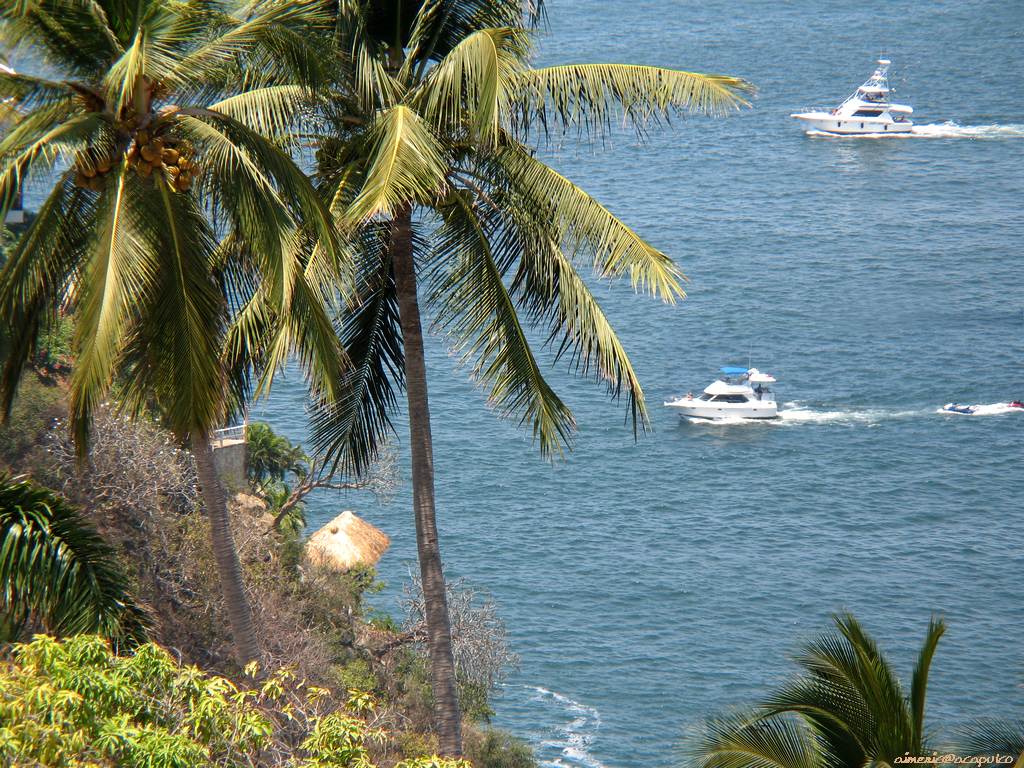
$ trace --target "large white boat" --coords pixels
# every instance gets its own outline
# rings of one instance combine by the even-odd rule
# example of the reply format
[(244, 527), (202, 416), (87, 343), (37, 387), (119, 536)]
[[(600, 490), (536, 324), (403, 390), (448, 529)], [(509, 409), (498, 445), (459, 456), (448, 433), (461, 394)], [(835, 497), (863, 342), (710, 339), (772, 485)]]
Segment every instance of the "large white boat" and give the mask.
[(772, 419), (778, 416), (777, 402), (769, 385), (777, 382), (775, 378), (754, 368), (728, 366), (720, 368), (722, 376), (707, 387), (696, 398), (692, 393), (665, 403), (667, 407), (677, 408), (682, 416), (697, 419)]
[(887, 72), (891, 61), (879, 58), (877, 68), (869, 79), (841, 104), (830, 112), (818, 111), (795, 113), (790, 116), (803, 122), (809, 130), (815, 130), (840, 135), (892, 134), (911, 133), (913, 125), (908, 116), (914, 112), (909, 105), (894, 104), (889, 101), (891, 91), (888, 85)]

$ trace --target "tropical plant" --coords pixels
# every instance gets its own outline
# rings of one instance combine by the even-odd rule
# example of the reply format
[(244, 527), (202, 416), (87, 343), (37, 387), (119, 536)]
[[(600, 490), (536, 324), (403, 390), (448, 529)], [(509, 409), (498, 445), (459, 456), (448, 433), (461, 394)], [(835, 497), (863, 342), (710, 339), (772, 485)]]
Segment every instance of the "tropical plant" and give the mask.
[(126, 574), (117, 562), (112, 550), (80, 512), (58, 495), (25, 479), (0, 477), (0, 642), (9, 642), (17, 638), (30, 620), (55, 634), (98, 633), (120, 644), (131, 645), (145, 640), (149, 623), (147, 615), (128, 595)]
[(163, 0), (20, 0), (0, 10), (0, 46), (29, 46), (53, 76), (0, 72), (0, 99), (10, 98), (20, 115), (16, 126), (0, 140), (0, 219), (27, 178), (46, 180), (53, 188), (0, 274), (0, 317), (11, 339), (0, 386), (3, 409), (8, 413), (23, 370), (43, 332), (62, 311), (74, 315), (74, 371), (70, 381), (70, 424), (80, 456), (87, 452), (90, 421), (116, 379), (123, 407), (132, 415), (151, 406), (177, 437), (192, 444), (238, 658), (258, 658), (259, 650), (227, 518), (225, 496), (212, 464), (211, 431), (224, 424), (249, 392), (252, 373), (258, 373), (256, 393), (266, 391), (279, 365), (294, 351), (310, 373), (314, 391), (329, 391), (341, 377), (344, 358), (300, 243), (316, 237), (319, 275), (339, 257), (330, 220), (314, 188), (278, 142), (309, 93), (297, 83), (315, 84), (320, 59), (307, 51), (308, 30), (324, 21), (317, 0), (262, 0), (167, 2)]
[(308, 472), (308, 458), (300, 445), (294, 444), (285, 437), (274, 432), (268, 423), (252, 422), (246, 428), (246, 468), (249, 481), (258, 488), (271, 481), (282, 482), (289, 474), (304, 475)]
[(862, 768), (867, 765), (896, 765), (904, 755), (923, 755), (930, 751), (925, 724), (925, 706), (929, 670), (938, 643), (946, 628), (940, 619), (931, 620), (913, 672), (909, 696), (904, 691), (894, 671), (871, 638), (851, 614), (833, 617), (837, 629), (808, 644), (796, 660), (805, 673), (775, 692), (753, 709), (708, 721), (706, 733), (692, 751), (692, 765), (696, 768)]
[[(232, 768), (257, 765), (274, 768), (373, 768), (367, 742), (382, 735), (366, 718), (373, 716), (373, 702), (364, 694), (353, 693), (345, 710), (334, 709), (329, 690), (303, 684), (285, 669), (269, 675), (258, 689), (239, 688), (230, 681), (178, 664), (164, 648), (146, 643), (130, 655), (115, 655), (100, 637), (83, 635), (60, 642), (44, 635), (14, 648), (13, 661), (0, 667), (0, 761), (5, 765), (28, 765), (58, 768), (93, 768), (123, 766), (174, 768), (214, 765)], [(401, 763), (395, 768), (469, 768), (468, 763), (418, 757)]]
[(605, 381), (612, 396), (626, 395), (635, 431), (647, 421), (643, 391), (623, 347), (577, 267), (589, 265), (600, 279), (628, 275), (634, 288), (671, 302), (682, 296), (681, 273), (671, 260), (570, 180), (543, 162), (526, 142), (531, 130), (600, 135), (620, 114), (640, 128), (678, 112), (721, 113), (741, 105), (750, 85), (738, 78), (624, 64), (590, 64), (531, 68), (532, 34), (540, 4), (532, 4), (526, 17), (520, 0), (428, 0), (413, 3), (382, 0), (339, 1), (336, 43), (344, 62), (337, 91), (322, 104), (325, 134), (318, 147), (318, 172), (340, 230), (361, 245), (341, 333), (352, 363), (343, 400), (325, 405), (315, 417), (315, 444), (359, 475), (389, 431), (399, 389), (405, 388), (409, 421), (414, 511), (422, 582), (425, 596), (437, 729), (444, 754), (460, 753), (460, 720), (441, 557), (436, 526), (431, 432), (419, 288), (427, 283), (426, 309), (462, 352), (495, 409), (531, 428), (544, 456), (562, 453), (576, 427), (572, 413), (545, 379), (523, 324), (545, 327), (556, 359), (568, 359), (576, 373)]

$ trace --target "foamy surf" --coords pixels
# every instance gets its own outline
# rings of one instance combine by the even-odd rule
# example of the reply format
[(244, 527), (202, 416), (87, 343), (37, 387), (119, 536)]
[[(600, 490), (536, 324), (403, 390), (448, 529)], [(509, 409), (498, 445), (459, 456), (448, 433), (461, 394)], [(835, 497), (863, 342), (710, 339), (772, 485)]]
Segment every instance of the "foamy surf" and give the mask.
[(594, 738), (601, 725), (600, 713), (596, 708), (577, 701), (563, 694), (537, 686), (527, 686), (534, 694), (530, 701), (543, 705), (552, 712), (545, 721), (555, 723), (551, 727), (549, 735), (541, 740), (538, 752), (542, 768), (605, 768), (607, 767), (589, 752)]
[(815, 130), (806, 131), (807, 136), (823, 138), (842, 139), (903, 139), (922, 138), (955, 139), (962, 138), (984, 140), (997, 139), (1024, 138), (1024, 124), (962, 126), (952, 121), (936, 124), (914, 125), (910, 132), (892, 133), (839, 134)]

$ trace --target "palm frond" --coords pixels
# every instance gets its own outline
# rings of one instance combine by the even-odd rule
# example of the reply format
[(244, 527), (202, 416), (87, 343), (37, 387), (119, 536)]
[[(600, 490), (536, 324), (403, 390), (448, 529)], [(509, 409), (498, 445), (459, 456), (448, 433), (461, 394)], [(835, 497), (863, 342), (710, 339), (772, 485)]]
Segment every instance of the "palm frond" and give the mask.
[(688, 765), (692, 768), (823, 768), (825, 764), (812, 733), (796, 719), (783, 716), (764, 716), (757, 712), (748, 712), (714, 719), (706, 722), (704, 735), (688, 752)]
[(600, 277), (613, 278), (628, 273), (634, 290), (645, 291), (670, 303), (685, 295), (680, 283), (685, 278), (669, 257), (649, 244), (634, 231), (581, 188), (530, 154), (518, 144), (509, 144), (496, 153), (494, 159), (510, 187), (514, 188), (531, 215), (538, 221), (551, 223), (559, 240), (571, 250), (583, 251), (591, 255), (594, 268)]
[(175, 194), (163, 178), (156, 177), (153, 188), (141, 191), (145, 198), (132, 201), (136, 212), (143, 211), (165, 238), (153, 255), (154, 267), (150, 282), (136, 295), (138, 317), (146, 317), (145, 324), (134, 319), (126, 335), (120, 393), (127, 408), (136, 411), (155, 399), (167, 426), (179, 436), (205, 432), (218, 428), (225, 419), (226, 384), (220, 358), (227, 309), (212, 272), (216, 242), (207, 220), (191, 195)]
[(78, 450), (84, 455), (88, 446), (88, 434), (92, 413), (104, 398), (112, 381), (115, 363), (123, 350), (132, 315), (145, 292), (152, 285), (156, 269), (154, 243), (146, 230), (146, 223), (134, 203), (139, 197), (139, 187), (123, 163), (111, 176), (97, 212), (96, 240), (88, 267), (75, 328), (76, 363), (72, 379), (70, 400), (71, 422)]
[(932, 618), (913, 673), (910, 698), (910, 707), (912, 720), (915, 754), (921, 754), (923, 750), (926, 694), (931, 663), (938, 643), (945, 631), (945, 623), (940, 619)]
[(843, 614), (834, 619), (841, 635), (850, 643), (857, 657), (857, 676), (854, 683), (881, 725), (877, 730), (874, 749), (877, 757), (894, 757), (902, 753), (913, 740), (911, 714), (898, 677), (875, 643), (852, 614)]
[(441, 130), (457, 134), (464, 125), (468, 125), (474, 140), (492, 146), (498, 142), (503, 121), (509, 109), (510, 97), (529, 51), (529, 38), (522, 29), (498, 28), (477, 31), (464, 38), (430, 71), (415, 99), (417, 104), (423, 104), (423, 115)]
[(23, 111), (31, 111), (43, 106), (67, 100), (79, 94), (69, 83), (45, 79), (41, 77), (0, 69), (0, 102), (9, 99), (13, 102), (11, 106)]
[(370, 133), (371, 148), (363, 187), (353, 202), (346, 217), (350, 225), (357, 225), (380, 215), (389, 216), (404, 204), (411, 202), (427, 202), (442, 191), (447, 167), (442, 157), (442, 148), (429, 129), (414, 111), (402, 104), (382, 112)]
[(113, 552), (84, 517), (61, 497), (22, 478), (0, 477), (0, 613), (4, 613), (7, 628), (18, 628), (30, 615), (42, 622), (50, 631), (62, 635), (94, 632), (128, 645), (144, 642), (150, 623), (148, 616), (128, 595), (126, 575), (117, 563)]
[(515, 99), (518, 105), (518, 126), (525, 131), (534, 125), (540, 125), (545, 132), (573, 129), (592, 135), (606, 132), (617, 118), (622, 117), (641, 130), (651, 123), (685, 113), (723, 114), (747, 104), (746, 96), (753, 92), (753, 86), (743, 79), (724, 75), (704, 74), (657, 67), (620, 64), (574, 64), (527, 70), (517, 74)]
[(489, 388), (488, 401), (506, 417), (518, 417), (520, 425), (529, 424), (544, 456), (560, 454), (572, 438), (576, 426), (573, 415), (544, 378), (519, 320), (514, 303), (503, 281), (503, 272), (495, 262), (491, 244), (498, 234), (487, 218), (479, 216), (463, 191), (453, 191), (442, 210), (443, 221), (435, 237), (436, 260), (454, 266), (437, 281), (429, 302), (437, 309), (436, 322), (448, 332), (466, 360), (473, 360), (472, 377)]
[(93, 196), (74, 186), (71, 180), (71, 173), (65, 173), (41, 207), (27, 230), (20, 238), (0, 272), (0, 315), (3, 319), (10, 346), (0, 382), (0, 404), (4, 418), (9, 413), (24, 366), (34, 350), (38, 333), (47, 317), (51, 317), (64, 302), (69, 285), (89, 245), (90, 222), (95, 212), (95, 201)]
[(549, 239), (522, 244), (519, 265), (511, 283), (510, 292), (524, 308), (532, 322), (548, 326), (549, 331), (548, 342), (556, 351), (556, 361), (568, 354), (573, 372), (584, 377), (590, 375), (606, 384), (612, 397), (617, 398), (625, 393), (634, 432), (647, 425), (647, 410), (642, 386), (624, 348), (594, 295), (555, 241)]
[(292, 84), (248, 89), (210, 105), (208, 109), (224, 114), (253, 131), (272, 137), (286, 137), (289, 131), (300, 122), (310, 99), (307, 89), (303, 86)]
[(301, 48), (289, 46), (281, 31), (292, 25), (312, 30), (329, 26), (330, 19), (321, 0), (293, 0), (289, 2), (274, 0), (257, 0), (244, 6), (245, 17), (225, 19), (217, 34), (209, 36), (177, 61), (167, 79), (177, 87), (184, 87), (201, 83), (208, 78), (211, 72), (232, 63), (236, 57), (257, 55), (270, 43), (273, 54), (293, 54), (299, 50), (299, 60), (290, 57), (277, 60), (277, 65), (286, 64), (309, 67), (312, 63), (312, 59), (302, 58)]
[(836, 768), (863, 764), (872, 756), (878, 724), (874, 713), (855, 686), (844, 680), (831, 680), (812, 677), (797, 680), (783, 686), (763, 701), (762, 710), (773, 715), (798, 714), (811, 728), (827, 752), (826, 765)]
[(105, 67), (122, 53), (121, 49), (94, 2), (80, 2), (76, 0), (19, 0), (14, 6), (4, 8), (0, 28), (0, 44), (9, 49), (29, 41), (45, 59), (65, 72), (91, 80), (104, 71)]
[(340, 320), (340, 337), (352, 363), (340, 386), (340, 398), (316, 402), (311, 418), (311, 429), (316, 453), (326, 456), (335, 468), (358, 477), (375, 461), (381, 448), (393, 430), (391, 414), (397, 406), (397, 393), (404, 385), (404, 361), (397, 295), (388, 252), (387, 230), (381, 227), (369, 227), (361, 233), (361, 257), (358, 262), (357, 281), (348, 306)]
[(20, 190), (33, 175), (43, 175), (51, 171), (60, 160), (73, 162), (78, 152), (88, 146), (109, 146), (109, 135), (104, 135), (107, 124), (98, 114), (72, 114), (73, 105), (68, 102), (61, 102), (40, 108), (19, 119), (13, 130), (0, 141), (0, 215), (5, 215)]

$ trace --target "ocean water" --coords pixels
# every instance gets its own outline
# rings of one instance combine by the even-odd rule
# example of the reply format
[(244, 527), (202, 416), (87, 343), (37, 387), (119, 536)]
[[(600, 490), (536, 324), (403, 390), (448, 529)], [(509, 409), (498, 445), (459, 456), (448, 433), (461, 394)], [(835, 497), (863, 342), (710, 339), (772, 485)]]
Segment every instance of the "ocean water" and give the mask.
[[(552, 1), (540, 60), (639, 62), (743, 75), (760, 87), (752, 109), (725, 120), (686, 119), (639, 142), (625, 133), (599, 146), (555, 145), (544, 150), (549, 160), (678, 261), (690, 279), (687, 300), (674, 307), (633, 295), (624, 283), (597, 290), (639, 372), (651, 407), (653, 431), (634, 442), (623, 408), (607, 401), (600, 386), (571, 379), (561, 367), (550, 375), (577, 413), (580, 430), (575, 452), (560, 464), (544, 464), (527, 435), (495, 417), (438, 338), (429, 347), (440, 527), (447, 571), (493, 593), (522, 662), (496, 701), (496, 723), (531, 741), (546, 767), (658, 768), (680, 764), (678, 749), (706, 715), (754, 700), (795, 670), (789, 657), (839, 610), (854, 610), (907, 678), (930, 615), (943, 614), (949, 626), (932, 667), (928, 717), (939, 736), (975, 716), (1024, 717), (1024, 647), (1020, 642), (1024, 523), (1024, 414), (993, 407), (975, 418), (936, 413), (946, 401), (995, 404), (1024, 396), (1024, 213), (1024, 3), (968, 0), (857, 3), (817, 0), (766, 3)], [(788, 113), (837, 103), (867, 77), (880, 53), (889, 56), (899, 99), (914, 105), (918, 132), (905, 139), (837, 139), (805, 136)], [(774, 424), (688, 424), (660, 405), (666, 398), (706, 386), (720, 365), (749, 362), (777, 376), (786, 416)], [(387, 505), (361, 494), (324, 494), (310, 505), (312, 527), (351, 507), (393, 536), (379, 570), (390, 586), (377, 603), (390, 609), (416, 556), (407, 475), (399, 494)], [(288, 379), (255, 413), (296, 438), (304, 437), (303, 390)], [(405, 461), (404, 423), (397, 443)]]

